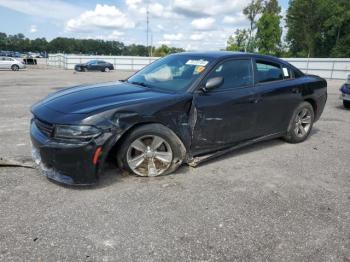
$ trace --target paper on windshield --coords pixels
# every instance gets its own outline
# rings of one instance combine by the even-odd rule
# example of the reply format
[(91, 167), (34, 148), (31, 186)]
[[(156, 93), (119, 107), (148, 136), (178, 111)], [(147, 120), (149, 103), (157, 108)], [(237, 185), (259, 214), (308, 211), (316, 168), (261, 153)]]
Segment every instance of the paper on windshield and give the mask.
[(289, 77), (289, 73), (287, 68), (283, 68), (283, 73), (285, 77)]
[(206, 66), (208, 63), (208, 61), (201, 59), (199, 60), (188, 60), (186, 63), (186, 65), (190, 65), (201, 66)]

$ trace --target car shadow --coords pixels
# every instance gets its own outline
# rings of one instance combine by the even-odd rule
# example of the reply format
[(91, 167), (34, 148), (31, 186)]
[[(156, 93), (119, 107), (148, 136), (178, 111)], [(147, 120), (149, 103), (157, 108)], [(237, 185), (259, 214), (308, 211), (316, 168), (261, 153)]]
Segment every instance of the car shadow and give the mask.
[(266, 141), (258, 142), (254, 144), (243, 147), (224, 154), (215, 158), (204, 161), (197, 166), (203, 166), (216, 162), (229, 159), (238, 156), (243, 156), (250, 153), (260, 151), (265, 149), (268, 147), (272, 147), (281, 146), (281, 145), (286, 143), (286, 142), (279, 138), (275, 139)]
[[(138, 182), (148, 182), (150, 178), (147, 177), (140, 177), (129, 173), (118, 168), (116, 164), (112, 162), (107, 162), (105, 168), (100, 176), (99, 181), (95, 185), (85, 186), (78, 186), (64, 185), (54, 181), (53, 182), (63, 187), (78, 190), (83, 190), (100, 189), (111, 186), (115, 183), (122, 183), (126, 180), (132, 179)], [(259, 142), (233, 151), (206, 161), (204, 161), (197, 166), (198, 167), (207, 165), (232, 158), (239, 156), (243, 156), (250, 153), (259, 151), (264, 150), (271, 147), (277, 147), (287, 143), (281, 138), (276, 138), (276, 139), (265, 141)], [(182, 164), (176, 171), (169, 175), (151, 178), (153, 180), (161, 180), (165, 178), (174, 177), (179, 174), (183, 174), (188, 172), (192, 168), (186, 164)], [(310, 136), (317, 134), (320, 130), (316, 127), (311, 130)]]
[(338, 105), (334, 108), (339, 109), (343, 111), (350, 111), (350, 109), (345, 108), (343, 105)]

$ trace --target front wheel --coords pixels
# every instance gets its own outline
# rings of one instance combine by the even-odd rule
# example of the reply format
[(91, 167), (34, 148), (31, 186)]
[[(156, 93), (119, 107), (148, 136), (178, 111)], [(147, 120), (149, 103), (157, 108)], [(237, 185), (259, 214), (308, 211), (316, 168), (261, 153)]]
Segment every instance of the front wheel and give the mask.
[(179, 139), (171, 130), (160, 124), (151, 124), (137, 128), (128, 135), (122, 144), (117, 155), (118, 165), (122, 168), (139, 176), (143, 176), (147, 177), (165, 175), (175, 171), (181, 164), (185, 156), (183, 145)]
[(348, 109), (350, 109), (350, 101), (344, 100), (343, 101), (343, 106)]
[(19, 71), (19, 66), (17, 65), (12, 65), (11, 68), (12, 71)]
[(302, 102), (295, 110), (294, 112), (287, 131), (287, 134), (284, 138), (287, 142), (292, 143), (299, 143), (305, 141), (309, 135), (312, 129), (314, 121), (314, 112), (313, 108), (311, 104), (307, 102)]

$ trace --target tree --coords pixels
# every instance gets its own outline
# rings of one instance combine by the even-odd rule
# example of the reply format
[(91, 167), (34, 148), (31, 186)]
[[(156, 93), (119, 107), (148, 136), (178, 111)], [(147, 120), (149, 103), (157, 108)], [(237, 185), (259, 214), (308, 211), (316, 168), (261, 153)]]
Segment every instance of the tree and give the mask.
[(6, 49), (7, 45), (7, 34), (3, 33), (0, 32), (0, 50), (2, 50)]
[(278, 4), (277, 0), (270, 0), (265, 2), (265, 6), (262, 15), (257, 23), (256, 44), (258, 49), (260, 53), (264, 54), (277, 55), (281, 52), (281, 43), (282, 29), (280, 25), (280, 21), (281, 17), (280, 15), (281, 9)]
[(28, 51), (41, 52), (45, 52), (47, 50), (48, 44), (47, 40), (44, 38), (37, 38), (37, 39), (30, 41), (30, 50)]
[(185, 51), (184, 49), (180, 48), (168, 47), (168, 46), (163, 44), (159, 47), (154, 49), (153, 54), (154, 56), (161, 57), (165, 56), (169, 54), (181, 52)]
[(325, 49), (325, 52), (330, 52), (332, 57), (350, 57), (350, 52), (349, 48), (350, 44), (350, 1), (346, 0), (340, 0), (336, 1), (323, 1), (321, 7), (326, 18), (323, 24), (325, 31), (325, 41), (324, 45)]
[(250, 21), (249, 36), (247, 47), (250, 52), (254, 51), (254, 44), (253, 33), (256, 28), (256, 20), (259, 14), (262, 12), (263, 8), (263, 0), (252, 0), (248, 6), (243, 9), (243, 13), (248, 19)]
[(336, 56), (336, 57), (345, 56), (349, 53), (345, 47), (350, 45), (350, 36), (350, 0), (291, 0), (287, 13), (287, 18), (286, 20), (288, 29), (287, 40), (289, 41), (291, 54), (297, 56), (323, 57)]
[[(148, 49), (143, 45), (138, 45), (134, 44), (127, 46), (124, 43), (116, 41), (108, 41), (92, 39), (81, 39), (58, 37), (49, 42), (44, 38), (38, 38), (33, 40), (26, 38), (23, 34), (9, 35), (0, 32), (0, 50), (5, 50), (23, 52), (36, 52), (67, 53), (99, 55), (120, 55), (143, 56), (148, 56)], [(172, 53), (181, 52), (185, 49), (165, 46), (157, 48), (159, 49), (159, 55), (163, 56)], [(157, 50), (153, 46), (152, 50)]]
[(319, 3), (318, 5), (319, 0), (291, 0), (287, 13), (287, 17), (286, 21), (288, 28), (287, 39), (290, 43), (291, 53), (300, 56), (308, 56), (313, 57), (317, 54), (316, 49), (316, 45), (319, 41), (321, 36), (320, 34), (321, 30), (320, 12)]
[(245, 29), (237, 29), (233, 35), (228, 39), (227, 44), (226, 50), (229, 51), (246, 51), (247, 46), (248, 44), (249, 34), (247, 30)]

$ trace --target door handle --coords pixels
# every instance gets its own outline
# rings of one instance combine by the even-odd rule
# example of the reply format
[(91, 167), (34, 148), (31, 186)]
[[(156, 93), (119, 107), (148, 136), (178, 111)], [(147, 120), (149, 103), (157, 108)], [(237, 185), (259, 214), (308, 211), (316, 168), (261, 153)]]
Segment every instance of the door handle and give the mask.
[(262, 98), (250, 98), (249, 101), (251, 103), (256, 104), (262, 101)]
[(299, 92), (299, 88), (293, 88), (292, 91), (292, 93), (298, 94)]

